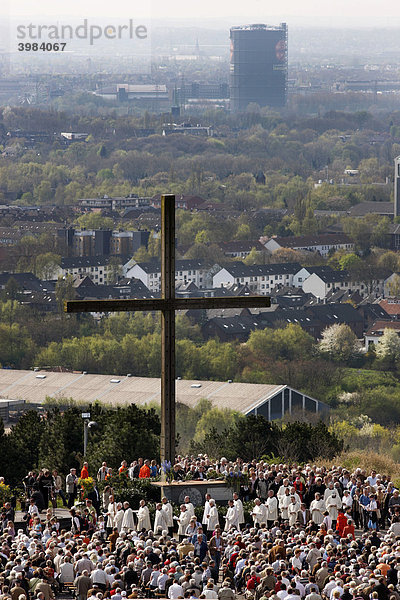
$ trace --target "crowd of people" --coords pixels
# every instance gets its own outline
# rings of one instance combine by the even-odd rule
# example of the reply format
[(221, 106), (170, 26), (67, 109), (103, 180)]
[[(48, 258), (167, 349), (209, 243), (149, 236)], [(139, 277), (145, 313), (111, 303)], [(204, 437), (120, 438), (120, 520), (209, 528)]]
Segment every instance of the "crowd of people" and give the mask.
[[(224, 508), (206, 493), (203, 506), (196, 508), (188, 495), (177, 508), (165, 496), (151, 511), (144, 498), (135, 510), (126, 502), (116, 502), (113, 493), (113, 476), (105, 462), (93, 479), (103, 483), (101, 498), (96, 488), (94, 494), (75, 505), (76, 490), (67, 487), (79, 479), (74, 469), (65, 477), (65, 496), (61, 479), (57, 482), (58, 475), (45, 470), (38, 476), (30, 472), (24, 482), (29, 499), (24, 526), (14, 526), (14, 510), (8, 502), (3, 508), (1, 545), (0, 600), (51, 600), (66, 589), (74, 592), (79, 600), (96, 600), (146, 597), (233, 600), (239, 595), (256, 600), (400, 600), (398, 574), (400, 570), (400, 494), (386, 475), (357, 469), (352, 473), (343, 468), (289, 465), (273, 465), (256, 461), (246, 464), (239, 459), (233, 463), (223, 459), (214, 464), (205, 457), (191, 458), (178, 457), (172, 471), (177, 479), (206, 479), (209, 469), (226, 475), (235, 474), (239, 484)], [(119, 472), (126, 477), (153, 477), (159, 469), (155, 461), (140, 460), (129, 466), (123, 460)], [(59, 522), (52, 509), (46, 506), (55, 494), (70, 506), (68, 526)], [(79, 478), (89, 477), (89, 465), (85, 462)], [(43, 507), (37, 504), (38, 493), (43, 497)], [(50, 490), (47, 497), (42, 490)]]

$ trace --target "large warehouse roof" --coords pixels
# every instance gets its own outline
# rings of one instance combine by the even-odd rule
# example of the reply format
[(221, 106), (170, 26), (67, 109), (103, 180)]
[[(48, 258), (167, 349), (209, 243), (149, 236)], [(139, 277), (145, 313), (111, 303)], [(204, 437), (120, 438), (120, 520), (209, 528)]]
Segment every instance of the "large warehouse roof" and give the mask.
[[(96, 401), (115, 406), (134, 403), (140, 406), (153, 401), (160, 402), (160, 379), (75, 373), (66, 373), (42, 371), (31, 371), (0, 369), (0, 398), (14, 400), (22, 400), (36, 404), (43, 404), (48, 396), (56, 399), (69, 398), (91, 404)], [(236, 410), (246, 414), (257, 412), (273, 418), (282, 401), (282, 410), (291, 412), (292, 398), (304, 408), (317, 412), (326, 409), (325, 405), (284, 385), (255, 384), (189, 380), (176, 380), (177, 401), (193, 407), (203, 398), (209, 399), (215, 406)], [(261, 408), (272, 403), (273, 398), (275, 402), (272, 416), (271, 407), (266, 411)]]

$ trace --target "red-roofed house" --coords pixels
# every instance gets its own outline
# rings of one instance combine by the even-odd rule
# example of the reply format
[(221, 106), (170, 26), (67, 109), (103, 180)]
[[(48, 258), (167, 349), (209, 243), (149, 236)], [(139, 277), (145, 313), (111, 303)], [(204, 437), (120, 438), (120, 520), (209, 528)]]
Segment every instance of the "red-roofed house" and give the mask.
[(400, 298), (386, 298), (388, 299), (380, 300), (379, 305), (390, 315), (391, 319), (396, 319), (400, 320)]

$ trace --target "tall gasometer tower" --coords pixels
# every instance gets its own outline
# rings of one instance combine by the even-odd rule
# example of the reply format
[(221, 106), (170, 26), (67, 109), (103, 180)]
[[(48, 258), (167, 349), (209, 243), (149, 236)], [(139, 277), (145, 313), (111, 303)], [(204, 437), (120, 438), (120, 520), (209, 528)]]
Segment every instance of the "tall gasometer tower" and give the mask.
[(288, 34), (286, 22), (276, 26), (271, 26), (263, 24), (250, 25), (230, 28), (231, 48), (230, 71), (230, 105), (233, 112), (244, 111), (250, 103), (255, 103), (261, 106), (281, 107), (286, 104), (287, 96), (288, 56), (287, 48)]
[(395, 167), (394, 188), (394, 217), (400, 216), (400, 155), (395, 160)]

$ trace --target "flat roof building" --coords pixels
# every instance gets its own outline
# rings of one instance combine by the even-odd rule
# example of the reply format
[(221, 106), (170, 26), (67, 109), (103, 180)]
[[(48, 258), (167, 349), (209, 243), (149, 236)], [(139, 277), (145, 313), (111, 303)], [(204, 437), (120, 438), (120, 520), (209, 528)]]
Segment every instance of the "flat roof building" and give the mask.
[[(41, 370), (22, 370), (0, 369), (0, 397), (6, 400), (16, 399), (31, 403), (42, 404), (48, 398), (60, 401), (64, 398), (72, 398), (76, 401), (88, 404), (98, 401), (115, 407), (132, 404), (143, 406), (152, 402), (160, 402), (161, 392), (160, 379), (156, 378), (90, 374), (75, 372), (57, 372)], [(282, 418), (286, 413), (295, 414), (303, 412), (320, 414), (321, 416), (329, 410), (329, 406), (322, 402), (287, 385), (237, 383), (222, 381), (176, 380), (176, 400), (193, 408), (203, 399), (209, 399), (212, 405), (221, 409), (229, 408), (247, 415), (254, 414), (263, 416), (270, 420)]]

